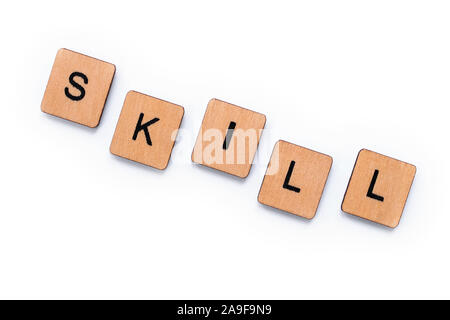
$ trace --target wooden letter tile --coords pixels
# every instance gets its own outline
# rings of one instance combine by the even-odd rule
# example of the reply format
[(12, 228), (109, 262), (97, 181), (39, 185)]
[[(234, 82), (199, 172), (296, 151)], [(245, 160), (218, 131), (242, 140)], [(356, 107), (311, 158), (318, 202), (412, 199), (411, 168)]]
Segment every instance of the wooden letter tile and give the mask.
[(265, 115), (231, 104), (213, 98), (208, 104), (200, 130), (192, 155), (192, 161), (242, 178), (247, 177), (254, 159), (262, 131), (265, 125), (266, 119)]
[(330, 156), (298, 146), (288, 142), (280, 140), (276, 143), (259, 193), (258, 200), (262, 204), (276, 208), (311, 220), (315, 216), (333, 161)]
[(180, 106), (146, 95), (131, 90), (127, 95), (117, 124), (110, 148), (111, 153), (161, 170), (165, 169), (168, 164), (174, 144), (176, 136), (184, 114), (184, 108)]
[(342, 205), (342, 211), (354, 215), (394, 228), (398, 225), (416, 172), (416, 166), (367, 150), (360, 150)]
[(41, 110), (46, 113), (91, 127), (96, 127), (99, 123), (115, 72), (115, 65), (65, 49), (60, 49), (56, 56), (41, 106)]

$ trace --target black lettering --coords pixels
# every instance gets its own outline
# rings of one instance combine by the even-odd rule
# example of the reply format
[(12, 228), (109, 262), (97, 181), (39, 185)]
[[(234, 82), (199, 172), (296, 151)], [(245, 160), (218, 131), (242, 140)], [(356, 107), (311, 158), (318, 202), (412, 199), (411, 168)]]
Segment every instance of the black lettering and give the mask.
[(377, 195), (373, 193), (376, 182), (379, 174), (379, 170), (375, 170), (374, 174), (372, 178), (371, 185), (370, 183), (369, 189), (367, 193), (367, 197), (383, 202), (384, 201), (384, 197)]
[(77, 96), (72, 95), (69, 91), (69, 88), (65, 87), (65, 95), (70, 99), (74, 101), (78, 101), (82, 100), (85, 96), (85, 89), (73, 79), (76, 77), (81, 77), (84, 83), (84, 84), (88, 84), (88, 79), (86, 75), (80, 72), (73, 72), (69, 77), (69, 81), (71, 85), (80, 91), (80, 94)]
[(223, 143), (223, 150), (227, 150), (229, 146), (233, 133), (233, 132), (236, 127), (236, 123), (232, 121), (231, 121), (229, 125), (225, 139)]
[(137, 139), (137, 134), (138, 136), (139, 131), (143, 130), (145, 135), (146, 139), (148, 145), (152, 146), (152, 143), (148, 129), (149, 126), (155, 123), (161, 119), (157, 118), (156, 117), (144, 124), (142, 124), (142, 122), (144, 115), (143, 113), (140, 113), (139, 119), (134, 132), (132, 139), (135, 140)]
[(290, 179), (295, 165), (295, 161), (291, 161), (290, 164), (287, 174), (284, 181), (283, 188), (299, 193), (300, 192), (300, 188), (293, 186), (289, 185)]

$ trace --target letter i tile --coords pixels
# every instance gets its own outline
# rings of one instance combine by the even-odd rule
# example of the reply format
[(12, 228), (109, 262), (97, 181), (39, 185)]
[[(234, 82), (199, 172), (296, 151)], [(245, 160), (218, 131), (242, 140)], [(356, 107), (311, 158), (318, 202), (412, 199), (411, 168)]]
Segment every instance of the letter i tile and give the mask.
[(342, 211), (354, 215), (394, 228), (398, 225), (403, 212), (406, 201), (416, 173), (416, 168), (414, 165), (401, 161), (364, 149), (359, 154), (342, 203)]
[(184, 114), (184, 108), (178, 105), (143, 94), (131, 90), (127, 95), (117, 124), (110, 148), (112, 154), (122, 157), (162, 170), (167, 167), (178, 131)]
[(288, 142), (280, 140), (275, 145), (258, 197), (258, 202), (311, 220), (315, 215), (327, 180), (333, 161), (330, 156), (298, 146)]
[(263, 114), (244, 108), (216, 99), (211, 99), (208, 104), (198, 136), (192, 154), (192, 161), (199, 164), (243, 178), (247, 177), (250, 171), (256, 153), (260, 138), (266, 122), (266, 118)]

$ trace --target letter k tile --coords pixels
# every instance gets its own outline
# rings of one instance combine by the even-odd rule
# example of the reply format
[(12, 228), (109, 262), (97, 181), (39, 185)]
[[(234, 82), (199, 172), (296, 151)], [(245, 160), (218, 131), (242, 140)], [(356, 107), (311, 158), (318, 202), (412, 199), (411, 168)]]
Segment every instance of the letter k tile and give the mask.
[(172, 151), (177, 133), (180, 126), (184, 113), (184, 108), (178, 105), (143, 94), (131, 90), (127, 95), (124, 103), (110, 147), (110, 151), (115, 155), (147, 165), (162, 170), (167, 167)]

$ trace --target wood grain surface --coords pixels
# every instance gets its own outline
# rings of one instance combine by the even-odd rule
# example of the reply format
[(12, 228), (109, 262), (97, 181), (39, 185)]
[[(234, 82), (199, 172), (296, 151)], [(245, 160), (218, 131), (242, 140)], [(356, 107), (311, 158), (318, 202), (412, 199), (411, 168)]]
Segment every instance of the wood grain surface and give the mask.
[(78, 53), (65, 49), (60, 49), (57, 54), (54, 63), (41, 105), (41, 110), (46, 113), (90, 127), (94, 127), (98, 126), (115, 72), (115, 65)]
[(258, 202), (308, 219), (312, 219), (315, 215), (333, 162), (332, 157), (282, 140), (276, 143), (265, 175), (260, 190), (258, 197)]
[(416, 167), (411, 164), (388, 157), (369, 150), (363, 149), (358, 155), (354, 169), (350, 179), (342, 205), (342, 211), (354, 215), (394, 228), (398, 225), (403, 212), (406, 201), (416, 173)]
[[(184, 107), (134, 91), (130, 91), (127, 95), (122, 109), (110, 147), (110, 151), (115, 155), (122, 157), (162, 170), (167, 167), (175, 141), (184, 113)], [(144, 125), (149, 122), (152, 123), (147, 126)]]

